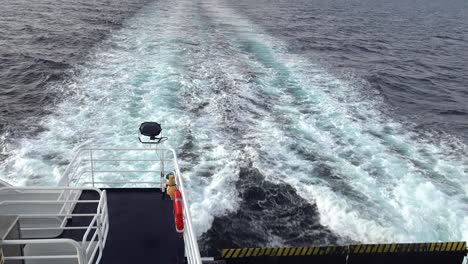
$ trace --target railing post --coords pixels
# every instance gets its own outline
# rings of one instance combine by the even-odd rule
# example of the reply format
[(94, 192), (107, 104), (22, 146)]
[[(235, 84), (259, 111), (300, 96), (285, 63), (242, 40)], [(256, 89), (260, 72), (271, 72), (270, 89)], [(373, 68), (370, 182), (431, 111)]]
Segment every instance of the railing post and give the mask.
[(91, 170), (92, 182), (92, 186), (95, 187), (94, 184), (95, 186), (94, 171), (94, 163), (93, 158), (92, 149), (90, 149), (90, 154)]
[(161, 159), (161, 171), (163, 176), (165, 175), (164, 166), (164, 150), (161, 150), (161, 157), (160, 155)]
[(78, 250), (78, 263), (81, 264), (86, 264), (88, 262), (87, 257), (87, 256), (86, 252), (83, 251), (86, 251), (82, 248)]
[(99, 212), (98, 216), (97, 214), (96, 222), (97, 228), (96, 232), (98, 232), (98, 239), (97, 243), (99, 248), (100, 253), (98, 254), (102, 254), (103, 250), (104, 250), (103, 241), (102, 225), (101, 220), (101, 213), (103, 212)]

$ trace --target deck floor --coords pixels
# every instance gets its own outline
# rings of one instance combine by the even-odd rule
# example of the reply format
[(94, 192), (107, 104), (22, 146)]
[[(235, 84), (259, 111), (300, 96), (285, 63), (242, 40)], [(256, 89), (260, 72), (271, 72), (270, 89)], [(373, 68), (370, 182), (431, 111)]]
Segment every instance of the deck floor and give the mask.
[[(176, 232), (173, 217), (172, 203), (170, 199), (162, 200), (162, 195), (159, 189), (131, 189), (106, 189), (108, 202), (109, 218), (109, 224), (110, 228), (103, 256), (100, 263), (105, 264), (128, 263), (142, 264), (147, 263), (160, 263), (165, 264), (184, 263), (184, 245), (182, 235)], [(86, 204), (80, 204), (75, 208), (74, 213), (84, 213), (90, 210)], [(89, 199), (96, 199), (96, 193), (84, 191), (80, 198), (84, 200)], [(62, 234), (65, 237), (72, 237), (77, 235), (72, 232)], [(78, 223), (70, 223), (71, 226)]]

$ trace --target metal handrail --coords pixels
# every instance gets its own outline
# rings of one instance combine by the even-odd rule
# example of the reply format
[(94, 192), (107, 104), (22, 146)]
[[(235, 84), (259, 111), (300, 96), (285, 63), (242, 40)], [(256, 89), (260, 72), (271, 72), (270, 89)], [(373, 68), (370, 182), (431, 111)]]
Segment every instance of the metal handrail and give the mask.
[(189, 259), (189, 263), (202, 263), (197, 239), (192, 224), (190, 210), (185, 193), (185, 188), (181, 176), (179, 167), (177, 161), (177, 156), (174, 150), (172, 150), (175, 165), (176, 177), (177, 184), (179, 184), (179, 189), (182, 194), (183, 207), (184, 219), (184, 223), (187, 228), (188, 232), (184, 232), (184, 241), (188, 241), (191, 243), (185, 243), (188, 252), (187, 256)]
[[(102, 256), (109, 228), (108, 224), (107, 199), (106, 191), (104, 190), (102, 194), (98, 204), (97, 213), (93, 218), (90, 223), (88, 228), (83, 236), (82, 245), (85, 254), (88, 258), (88, 263), (93, 263), (91, 262), (94, 258), (99, 249), (99, 254), (96, 263), (100, 263), (99, 262)], [(88, 237), (94, 225), (97, 227), (92, 237), (89, 241), (87, 247), (84, 247)], [(96, 244), (90, 254), (91, 244), (96, 240)], [(104, 233), (102, 229), (102, 228), (104, 228)], [(102, 226), (100, 225), (103, 221)]]
[[(79, 229), (86, 230), (82, 239), (81, 244), (74, 240), (70, 239), (35, 239), (5, 240), (2, 242), (6, 245), (54, 244), (66, 243), (74, 246), (77, 253), (76, 255), (51, 255), (29, 256), (6, 256), (5, 260), (51, 259), (76, 258), (80, 264), (88, 264), (99, 263), (107, 237), (109, 226), (106, 190), (102, 191), (93, 187), (2, 187), (0, 191), (10, 190), (19, 191), (23, 193), (55, 193), (62, 192), (57, 200), (3, 200), (0, 204), (64, 204), (59, 213), (53, 214), (36, 213), (34, 214), (17, 214), (21, 218), (54, 217), (63, 217), (64, 219), (60, 226), (52, 227), (20, 227), (21, 230), (72, 230)], [(72, 207), (67, 211), (63, 212), (67, 204), (75, 204), (78, 203), (97, 203), (96, 212), (91, 214), (75, 214), (71, 213)], [(83, 191), (85, 190), (96, 191), (100, 196), (99, 200), (82, 200), (70, 199), (72, 191)], [(66, 220), (74, 217), (93, 217), (89, 224), (85, 226), (66, 227)], [(60, 200), (67, 190), (70, 194), (64, 200)], [(88, 235), (94, 230), (92, 238), (88, 240)], [(99, 249), (99, 254), (97, 260), (93, 261)], [(95, 241), (95, 245), (92, 251), (89, 250)]]
[[(60, 185), (68, 186), (79, 181), (85, 173), (90, 173), (92, 182), (96, 182), (94, 173), (110, 172), (115, 173), (147, 173), (164, 172), (164, 162), (170, 161), (174, 163), (174, 159), (166, 159), (163, 157), (156, 159), (102, 159), (93, 157), (93, 154), (97, 151), (141, 151), (160, 152), (167, 151), (174, 153), (173, 149), (166, 148), (152, 149), (147, 148), (143, 149), (139, 148), (79, 148), (76, 152), (68, 166), (66, 168), (59, 182)], [(147, 161), (158, 162), (162, 162), (162, 170), (98, 170), (94, 168), (97, 161), (106, 162), (142, 162)], [(83, 161), (87, 161), (90, 162), (90, 170), (86, 170), (80, 171), (80, 168), (83, 168)], [(85, 157), (82, 156), (86, 153)]]
[[(86, 172), (91, 174), (91, 181), (85, 181), (84, 184), (90, 184), (94, 187), (97, 184), (109, 184), (113, 185), (118, 184), (149, 184), (153, 183), (157, 184), (159, 182), (143, 181), (107, 181), (96, 180), (94, 173), (106, 172), (109, 173), (118, 173), (147, 172), (162, 172), (162, 174), (170, 171), (174, 173), (177, 185), (182, 195), (183, 210), (184, 218), (184, 231), (183, 235), (185, 246), (186, 255), (189, 264), (201, 264), (202, 262), (196, 236), (192, 225), (190, 210), (184, 185), (177, 160), (176, 152), (170, 148), (91, 148), (79, 148), (67, 167), (60, 182), (68, 186), (73, 183), (78, 183)], [(113, 169), (100, 170), (96, 169), (96, 162), (163, 162), (161, 165), (161, 170), (124, 170), (120, 169), (112, 170)], [(97, 151), (114, 152), (136, 151), (161, 153), (161, 157), (154, 159), (143, 158), (139, 159), (134, 157), (127, 159), (120, 157), (115, 159), (109, 158), (99, 158), (94, 155)], [(164, 166), (166, 161), (172, 161), (173, 168), (165, 170)], [(172, 157), (170, 159), (162, 153), (170, 151)], [(84, 169), (85, 165), (90, 165), (91, 170)], [(85, 164), (82, 162), (88, 162), (91, 164)]]
[(24, 246), (38, 244), (69, 244), (75, 249), (76, 255), (49, 255), (27, 256), (4, 256), (4, 260), (8, 261), (11, 260), (20, 260), (43, 259), (77, 259), (78, 264), (85, 264), (85, 258), (83, 255), (83, 251), (81, 245), (77, 241), (70, 239), (66, 239), (61, 238), (57, 239), (32, 239), (10, 240), (3, 240), (2, 243), (4, 245), (22, 245)]

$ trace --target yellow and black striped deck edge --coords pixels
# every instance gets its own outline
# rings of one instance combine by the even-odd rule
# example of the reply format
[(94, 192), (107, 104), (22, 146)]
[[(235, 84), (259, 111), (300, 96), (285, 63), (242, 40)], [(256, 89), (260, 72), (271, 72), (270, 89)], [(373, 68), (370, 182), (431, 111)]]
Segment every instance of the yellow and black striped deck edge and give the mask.
[(383, 244), (365, 244), (345, 246), (336, 246), (316, 247), (312, 246), (308, 247), (286, 247), (264, 248), (240, 248), (222, 249), (221, 254), (221, 258), (235, 258), (250, 257), (273, 256), (300, 256), (323, 255), (342, 255), (351, 254), (366, 254), (407, 253), (430, 252), (461, 252), (466, 254), (467, 250), (467, 246), (466, 242), (443, 242), (439, 243), (405, 243)]
[(333, 254), (338, 255), (343, 254), (347, 254), (347, 247), (314, 247), (288, 247), (266, 248), (242, 248), (222, 249), (221, 258), (229, 259), (230, 258), (254, 257), (271, 256), (299, 256), (322, 255), (331, 255)]
[[(441, 242), (439, 243), (403, 243), (381, 244), (365, 244), (342, 246), (328, 246), (318, 247), (314, 246), (296, 247), (249, 248), (229, 248), (221, 250), (221, 255), (218, 259), (224, 260), (228, 263), (282, 263), (281, 259), (289, 263), (304, 263), (301, 261), (291, 261), (291, 259), (329, 259), (325, 262), (319, 261), (313, 263), (344, 263), (340, 261), (346, 260), (346, 263), (379, 263), (381, 259), (396, 257), (412, 256), (411, 263), (419, 263), (418, 258), (426, 259), (420, 263), (426, 263), (428, 258), (434, 260), (429, 263), (443, 263), (449, 259), (460, 259), (460, 264), (463, 260), (463, 256), (467, 254), (467, 242)], [(275, 261), (266, 261), (269, 260), (275, 259)], [(449, 263), (459, 263), (457, 262), (446, 262)], [(247, 261), (252, 259), (252, 262)]]

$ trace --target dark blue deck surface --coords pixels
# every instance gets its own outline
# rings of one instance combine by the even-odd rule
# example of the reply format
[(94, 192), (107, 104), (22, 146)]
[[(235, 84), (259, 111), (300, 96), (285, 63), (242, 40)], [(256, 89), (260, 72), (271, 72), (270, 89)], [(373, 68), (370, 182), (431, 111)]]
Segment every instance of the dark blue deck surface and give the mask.
[[(163, 200), (159, 189), (123, 189), (106, 189), (107, 193), (109, 216), (109, 222), (110, 228), (103, 256), (100, 263), (105, 264), (133, 263), (135, 264), (156, 263), (167, 264), (184, 263), (184, 247), (182, 235), (177, 233), (174, 225), (172, 205), (170, 199)], [(75, 209), (74, 213), (86, 213), (89, 209), (89, 205), (83, 204), (79, 204)], [(95, 192), (90, 192), (84, 191), (80, 198), (84, 200), (97, 198)], [(72, 237), (76, 236), (75, 231), (69, 231), (62, 236), (65, 237)], [(70, 223), (71, 226), (78, 223)]]
[[(171, 199), (162, 200), (162, 195), (159, 189), (106, 189), (107, 193), (110, 228), (104, 253), (100, 264), (144, 264), (148, 263), (171, 264), (185, 263), (183, 237), (175, 231)], [(238, 252), (232, 250), (226, 251), (226, 259), (222, 255), (215, 263), (231, 263), (235, 264), (286, 263), (344, 264), (396, 264), (433, 264), (462, 263), (464, 257), (467, 253), (465, 243), (449, 243), (453, 248), (445, 250), (445, 246), (433, 252), (427, 250), (421, 250), (421, 244), (398, 244), (394, 252), (374, 253), (378, 245), (356, 245), (337, 247), (330, 246), (330, 253), (326, 248), (321, 251), (314, 250), (312, 255), (281, 254), (281, 256), (275, 253), (270, 256), (262, 253), (257, 257), (249, 257), (253, 249), (236, 249)], [(74, 214), (94, 213), (96, 209), (96, 204), (82, 203), (75, 207)], [(83, 230), (66, 230), (61, 236), (81, 241), (83, 234)], [(67, 226), (87, 226), (90, 218), (76, 217), (69, 221)], [(95, 191), (83, 191), (80, 200), (95, 200), (99, 198)], [(354, 247), (362, 247), (366, 252), (352, 253), (347, 253)], [(289, 248), (282, 248), (289, 253), (294, 251)], [(300, 252), (304, 252), (303, 246)]]

